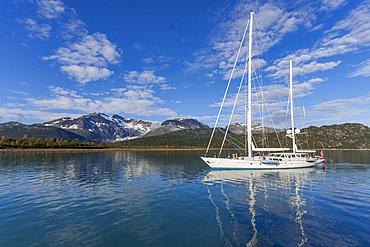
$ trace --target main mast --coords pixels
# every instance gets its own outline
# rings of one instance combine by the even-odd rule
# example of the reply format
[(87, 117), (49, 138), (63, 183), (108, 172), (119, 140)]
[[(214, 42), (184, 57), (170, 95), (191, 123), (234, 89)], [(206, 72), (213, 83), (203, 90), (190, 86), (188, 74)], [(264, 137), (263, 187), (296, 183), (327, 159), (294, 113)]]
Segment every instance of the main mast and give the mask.
[(292, 70), (292, 57), (290, 60), (290, 92), (291, 110), (291, 117), (292, 133), (293, 151), (294, 154), (296, 152), (295, 135), (294, 123), (293, 106), (293, 87)]
[(253, 20), (254, 12), (250, 12), (250, 21), (249, 38), (249, 42), (248, 61), (248, 110), (247, 114), (248, 120), (247, 126), (248, 146), (248, 157), (252, 158), (252, 142), (251, 123), (252, 125), (251, 118), (252, 114), (251, 113), (251, 98), (252, 100), (251, 93), (251, 86), (252, 66), (252, 45), (253, 25)]

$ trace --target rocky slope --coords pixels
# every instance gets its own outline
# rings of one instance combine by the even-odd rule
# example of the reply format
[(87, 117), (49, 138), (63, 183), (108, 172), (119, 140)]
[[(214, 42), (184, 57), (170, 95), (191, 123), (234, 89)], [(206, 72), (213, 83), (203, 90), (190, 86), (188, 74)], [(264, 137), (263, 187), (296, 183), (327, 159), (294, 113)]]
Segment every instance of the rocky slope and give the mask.
[(306, 129), (301, 130), (307, 133), (307, 139), (311, 146), (329, 149), (370, 149), (370, 128), (362, 124), (356, 123), (346, 123), (346, 124), (323, 126), (319, 127), (312, 126)]
[(168, 133), (181, 130), (197, 129), (204, 128), (209, 128), (209, 126), (194, 119), (184, 118), (177, 118), (173, 120), (167, 120), (162, 123), (159, 128), (153, 130), (146, 134), (146, 137), (162, 135)]

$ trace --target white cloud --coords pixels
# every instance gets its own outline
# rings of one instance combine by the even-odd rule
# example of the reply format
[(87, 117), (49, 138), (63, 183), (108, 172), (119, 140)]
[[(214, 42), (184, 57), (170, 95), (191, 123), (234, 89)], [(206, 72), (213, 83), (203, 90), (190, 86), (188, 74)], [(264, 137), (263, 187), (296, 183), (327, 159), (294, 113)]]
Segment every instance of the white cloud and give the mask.
[(342, 99), (338, 99), (326, 102), (321, 103), (317, 105), (313, 106), (314, 110), (316, 114), (324, 114), (333, 116), (339, 119), (345, 118), (346, 117), (350, 117), (361, 114), (368, 114), (370, 110), (363, 110), (363, 106), (369, 104), (370, 102), (370, 98), (368, 97), (354, 97), (356, 98)]
[(166, 69), (170, 67), (171, 66), (170, 62), (174, 62), (172, 61), (176, 60), (172, 57), (166, 56), (157, 56), (159, 57), (153, 56), (152, 56), (145, 58), (141, 59), (141, 62), (147, 64), (147, 67), (143, 68), (143, 69), (148, 70), (157, 70)]
[(358, 48), (362, 46), (366, 47), (370, 46), (370, 1), (366, 0), (355, 9), (351, 11), (347, 18), (336, 23), (330, 31), (325, 35), (327, 35), (322, 41), (322, 47), (329, 48), (333, 49), (332, 54), (342, 54), (342, 49), (345, 49), (345, 52), (358, 50)]
[[(259, 88), (252, 89), (252, 107), (253, 121), (262, 121), (262, 117), (265, 124), (277, 127), (287, 127), (284, 125), (290, 121), (290, 109), (288, 105), (289, 89), (288, 84), (272, 84), (270, 85), (266, 85)], [(299, 99), (313, 93), (320, 83), (324, 81), (322, 78), (314, 78), (302, 83), (293, 82), (293, 87), (294, 107), (298, 110), (295, 114), (295, 118), (303, 114), (302, 109), (298, 107), (301, 106)], [(243, 94), (239, 96), (232, 123), (238, 121), (244, 122), (244, 107), (246, 100), (246, 96)], [(230, 93), (226, 99), (222, 113), (222, 117), (225, 119), (229, 118), (233, 106), (236, 98), (236, 94)], [(209, 106), (219, 108), (220, 106), (221, 98), (220, 101)], [(241, 92), (245, 92), (245, 86), (242, 87)], [(252, 84), (258, 84), (255, 80)]]
[(163, 90), (173, 90), (178, 88), (174, 87), (173, 87), (168, 84), (160, 84), (160, 89)]
[[(277, 71), (273, 74), (276, 76), (282, 76), (286, 74), (286, 70), (289, 66), (289, 59), (293, 57), (294, 66), (299, 75), (300, 75), (331, 69), (338, 65), (341, 61), (321, 63), (316, 61), (319, 59), (329, 57), (350, 52), (356, 52), (362, 47), (370, 47), (370, 0), (365, 0), (356, 8), (352, 10), (346, 18), (334, 24), (332, 28), (324, 34), (324, 37), (315, 44), (312, 49), (303, 49), (296, 51), (293, 55), (289, 55), (284, 58), (276, 60), (273, 66), (271, 66), (266, 70), (271, 71)], [(327, 3), (334, 3), (334, 1), (327, 1)], [(311, 61), (308, 65), (304, 63)], [(285, 72), (280, 72), (284, 70)]]
[[(199, 69), (216, 69), (216, 74), (220, 74), (225, 79), (232, 68), (245, 27), (248, 21), (250, 10), (255, 10), (255, 15), (259, 32), (254, 37), (259, 40), (260, 46), (258, 47), (254, 45), (254, 54), (261, 51), (266, 51), (279, 42), (287, 33), (295, 31), (301, 26), (308, 28), (312, 27), (311, 21), (315, 19), (313, 11), (309, 4), (302, 6), (293, 11), (289, 11), (278, 2), (269, 2), (260, 5), (258, 2), (237, 4), (231, 12), (229, 21), (221, 23), (216, 27), (209, 47), (198, 51), (194, 54), (195, 58), (194, 62), (185, 61), (189, 67), (188, 71), (195, 71)], [(246, 46), (241, 49), (240, 61), (244, 61), (247, 53), (247, 48)], [(241, 76), (240, 70), (235, 76)]]
[(322, 0), (321, 10), (334, 10), (346, 4), (347, 4), (347, 0)]
[(60, 87), (49, 86), (49, 90), (52, 94), (53, 95), (63, 95), (75, 97), (80, 97), (77, 94), (77, 92), (73, 90), (68, 89), (64, 89)]
[(62, 64), (73, 65), (81, 64), (99, 66), (107, 66), (107, 63), (111, 63), (114, 64), (118, 63), (121, 55), (116, 49), (117, 46), (108, 40), (105, 34), (97, 33), (91, 35), (86, 35), (81, 39), (78, 42), (72, 43), (67, 47), (62, 47), (57, 50), (56, 54), (48, 57), (44, 57), (45, 60), (55, 59)]
[[(77, 14), (75, 10), (66, 6), (61, 0), (30, 0), (30, 2), (36, 4), (38, 16), (36, 19), (27, 18), (22, 20), (17, 21), (24, 23), (26, 28), (29, 32), (28, 36), (32, 38), (48, 39), (52, 28), (50, 25), (59, 25), (58, 33), (57, 37), (65, 42), (65, 45), (57, 49), (53, 55), (43, 57), (44, 60), (52, 60), (56, 62), (62, 71), (71, 79), (83, 84), (92, 81), (102, 79), (106, 79), (114, 73), (108, 67), (112, 64), (116, 64), (120, 62), (121, 52), (114, 43), (110, 42), (105, 34), (99, 33), (90, 34), (86, 28), (86, 24), (81, 20), (77, 18)], [(50, 21), (58, 17), (59, 21)]]
[(50, 32), (52, 28), (50, 25), (46, 24), (38, 24), (36, 20), (29, 18), (27, 18), (23, 20), (18, 19), (18, 22), (24, 23), (26, 25), (25, 28), (29, 33), (28, 32), (28, 37), (32, 38), (47, 39), (49, 38)]
[(7, 90), (7, 91), (15, 94), (19, 94), (24, 96), (29, 95), (29, 93), (22, 91), (11, 90)]
[(210, 81), (206, 83), (206, 86), (209, 87), (216, 82), (214, 81)]
[(73, 90), (65, 89), (58, 87), (48, 87), (51, 93), (51, 97), (43, 98), (31, 98), (27, 99), (28, 105), (38, 111), (44, 112), (57, 110), (72, 111), (80, 111), (84, 113), (96, 112), (100, 112), (116, 114), (118, 113), (129, 114), (134, 114), (140, 116), (150, 116), (159, 115), (172, 117), (177, 115), (175, 112), (168, 108), (158, 106), (158, 104), (163, 104), (162, 100), (154, 96), (154, 91), (144, 86), (134, 85), (130, 85), (126, 88), (119, 88), (113, 89), (104, 96), (95, 100), (81, 96)]
[(101, 79), (105, 79), (111, 76), (114, 72), (109, 70), (106, 68), (101, 68), (92, 66), (82, 65), (68, 65), (70, 66), (65, 65), (67, 66), (62, 66), (60, 67), (61, 71), (62, 71), (68, 74), (70, 79), (75, 80), (83, 84), (91, 81), (95, 81)]
[(108, 78), (114, 72), (107, 69), (108, 64), (114, 64), (118, 63), (121, 56), (115, 44), (111, 43), (107, 38), (105, 34), (95, 33), (96, 34), (83, 36), (79, 41), (70, 44), (66, 47), (62, 47), (57, 50), (55, 54), (47, 57), (43, 57), (44, 60), (55, 60), (62, 65), (60, 69), (67, 74), (70, 78), (82, 83)]
[(137, 51), (140, 51), (144, 49), (144, 46), (139, 43), (134, 43), (133, 46)]
[[(293, 70), (293, 75), (297, 76), (300, 75), (304, 75), (312, 73), (319, 71), (324, 71), (332, 69), (341, 63), (341, 61), (334, 62), (320, 63), (316, 62), (318, 61), (312, 61), (311, 63), (307, 64), (299, 65), (301, 66), (294, 65)], [(289, 65), (285, 66), (285, 69), (281, 69), (274, 73), (272, 76), (277, 77), (281, 77), (289, 74)]]
[(367, 60), (363, 62), (356, 66), (354, 66), (358, 68), (353, 72), (348, 75), (351, 77), (361, 76), (364, 77), (370, 77), (370, 59), (367, 59)]
[(86, 25), (83, 21), (79, 19), (74, 15), (77, 15), (73, 12), (69, 18), (71, 18), (64, 23), (61, 23), (62, 28), (62, 32), (60, 36), (63, 39), (72, 39), (76, 37), (82, 37), (88, 34), (88, 30), (86, 29)]
[(124, 80), (132, 84), (146, 85), (155, 84), (159, 84), (164, 83), (166, 79), (162, 76), (158, 76), (154, 75), (154, 71), (152, 70), (146, 70), (141, 73), (136, 71), (126, 71), (126, 72), (123, 77)]
[(176, 89), (176, 87), (173, 87), (166, 83), (166, 78), (162, 76), (157, 76), (155, 75), (153, 70), (144, 70), (143, 72), (133, 71), (126, 71), (124, 75), (123, 74), (123, 79), (127, 82), (131, 84), (136, 84), (150, 88), (155, 85), (158, 85), (161, 90), (169, 90)]
[(58, 0), (36, 0), (37, 6), (38, 4), (38, 8), (37, 12), (43, 17), (50, 19), (59, 17), (65, 10), (65, 7), (62, 1)]
[(155, 61), (159, 62), (160, 63), (167, 63), (173, 61), (174, 59), (173, 57), (165, 56), (160, 56), (156, 58), (155, 57)]
[(6, 119), (14, 121), (24, 121), (37, 120), (48, 121), (59, 118), (68, 116), (74, 118), (80, 117), (82, 115), (80, 114), (62, 113), (56, 113), (48, 111), (37, 110), (33, 110), (21, 108), (16, 108), (0, 107), (0, 119)]
[(149, 58), (145, 58), (140, 61), (144, 63), (146, 64), (149, 64), (154, 62), (154, 59), (151, 57), (147, 57)]
[(317, 31), (323, 28), (325, 24), (323, 23), (320, 24), (314, 27), (307, 31), (312, 32)]
[(24, 86), (30, 86), (30, 84), (28, 82), (24, 81), (20, 82), (19, 81), (19, 85)]

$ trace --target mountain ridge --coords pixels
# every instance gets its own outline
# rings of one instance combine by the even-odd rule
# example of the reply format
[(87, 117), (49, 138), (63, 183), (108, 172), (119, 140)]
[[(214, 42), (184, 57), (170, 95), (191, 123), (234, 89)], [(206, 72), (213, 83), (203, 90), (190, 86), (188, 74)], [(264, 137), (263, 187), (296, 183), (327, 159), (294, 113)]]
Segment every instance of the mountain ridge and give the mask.
[[(54, 137), (60, 139), (77, 139), (83, 142), (112, 143), (124, 143), (130, 146), (130, 143), (140, 146), (141, 138), (152, 138), (165, 135), (169, 138), (174, 138), (172, 136), (180, 136), (178, 140), (179, 142), (186, 137), (181, 136), (195, 136), (186, 138), (187, 145), (196, 146), (195, 137), (205, 137), (209, 138), (213, 129), (207, 125), (195, 119), (189, 118), (178, 118), (166, 120), (160, 124), (156, 122), (152, 122), (143, 120), (126, 118), (115, 114), (109, 116), (103, 113), (95, 112), (73, 119), (69, 117), (65, 117), (42, 123), (28, 125), (13, 121), (0, 124), (0, 136), (8, 137), (21, 138), (25, 135), (34, 136), (41, 139)], [(363, 124), (351, 123), (336, 125), (325, 125), (320, 127), (312, 126), (302, 129), (302, 132), (308, 132), (306, 139), (317, 146), (325, 148), (370, 148), (369, 140), (370, 138), (369, 127)], [(274, 140), (275, 131), (282, 139), (285, 135), (285, 131), (281, 129), (276, 129), (256, 123), (252, 123), (252, 133), (257, 136), (263, 133), (270, 136), (270, 140)], [(234, 123), (229, 125), (229, 132), (233, 136), (244, 136), (246, 125), (239, 123)], [(224, 128), (216, 128), (215, 137), (221, 138), (226, 130), (227, 126)], [(145, 139), (147, 143), (151, 143), (150, 139)], [(157, 141), (165, 137), (158, 137)], [(178, 145), (175, 143), (170, 145)]]

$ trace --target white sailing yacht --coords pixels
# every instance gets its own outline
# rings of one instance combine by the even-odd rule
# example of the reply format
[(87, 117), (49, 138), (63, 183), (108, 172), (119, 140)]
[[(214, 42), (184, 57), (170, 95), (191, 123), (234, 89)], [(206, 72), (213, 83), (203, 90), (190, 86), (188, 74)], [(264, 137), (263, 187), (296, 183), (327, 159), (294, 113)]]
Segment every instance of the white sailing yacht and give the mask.
[[(300, 168), (311, 167), (325, 162), (321, 151), (320, 156), (314, 156), (315, 150), (298, 150), (295, 140), (295, 134), (300, 133), (299, 129), (295, 129), (294, 125), (293, 110), (293, 91), (292, 86), (293, 82), (292, 75), (292, 58), (290, 61), (290, 91), (291, 129), (287, 130), (287, 136), (292, 138), (292, 148), (257, 148), (252, 141), (252, 133), (251, 129), (252, 123), (251, 119), (252, 115), (252, 91), (251, 87), (252, 77), (252, 48), (253, 26), (253, 21), (254, 13), (250, 12), (249, 31), (248, 58), (247, 62), (248, 68), (248, 87), (247, 124), (247, 140), (246, 147), (248, 155), (239, 157), (235, 156), (231, 157), (221, 157), (222, 149), (224, 145), (230, 123), (227, 127), (224, 139), (223, 140), (218, 157), (216, 155), (213, 157), (207, 157), (208, 152), (220, 117), (221, 112), (233, 74), (244, 40), (248, 27), (246, 27), (229, 80), (216, 122), (212, 132), (205, 156), (200, 158), (213, 169), (279, 169)], [(274, 152), (267, 155), (260, 155), (256, 156), (252, 152)], [(237, 100), (236, 99), (232, 113), (233, 114)], [(238, 94), (238, 96), (240, 91), (241, 85), (240, 83)], [(242, 82), (244, 78), (244, 73), (243, 75)]]

